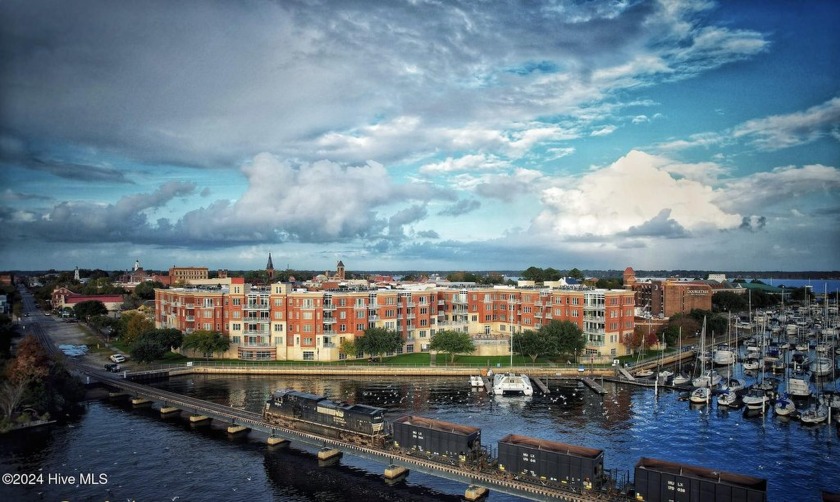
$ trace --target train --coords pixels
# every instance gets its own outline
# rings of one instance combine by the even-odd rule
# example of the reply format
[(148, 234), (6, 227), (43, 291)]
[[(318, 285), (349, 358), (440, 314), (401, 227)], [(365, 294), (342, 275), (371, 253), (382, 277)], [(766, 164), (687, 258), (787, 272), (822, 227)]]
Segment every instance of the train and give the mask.
[(384, 417), (385, 409), (362, 404), (353, 404), (332, 401), (324, 397), (291, 389), (276, 390), (266, 402), (263, 414), (264, 421), (270, 424), (320, 435), (365, 446), (384, 448), (391, 434)]
[(766, 502), (767, 480), (743, 475), (723, 472), (702, 467), (642, 457), (634, 467), (635, 485), (621, 485), (605, 470), (603, 450), (514, 434), (509, 434), (497, 442), (496, 457), (481, 443), (481, 428), (412, 415), (405, 415), (393, 420), (385, 419), (386, 409), (367, 405), (333, 401), (323, 396), (287, 389), (275, 391), (265, 403), (263, 418), (266, 423), (378, 449), (388, 454), (411, 456), (449, 465), (467, 472), (477, 472), (576, 492), (591, 491), (610, 499), (655, 502), (673, 500), (688, 502)]

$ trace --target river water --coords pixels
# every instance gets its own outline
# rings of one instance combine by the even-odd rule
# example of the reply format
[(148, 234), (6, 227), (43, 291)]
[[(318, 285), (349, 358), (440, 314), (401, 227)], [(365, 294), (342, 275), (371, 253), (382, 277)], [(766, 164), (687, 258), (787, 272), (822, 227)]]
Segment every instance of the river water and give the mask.
[[(410, 413), (482, 428), (482, 444), (492, 447), (505, 435), (514, 433), (605, 450), (605, 467), (619, 478), (631, 477), (635, 463), (643, 456), (703, 466), (767, 479), (769, 501), (819, 501), (821, 490), (840, 491), (840, 437), (836, 424), (809, 426), (772, 415), (748, 417), (742, 411), (721, 409), (715, 404), (697, 407), (679, 399), (676, 392), (604, 383), (608, 393), (602, 397), (585, 387), (568, 387), (559, 380), (548, 380), (552, 394), (529, 398), (489, 397), (485, 391), (471, 389), (466, 378), (334, 378), (219, 376), (189, 376), (158, 383), (157, 387), (257, 412), (274, 389), (289, 387), (347, 401), (386, 407), (391, 419)], [(412, 471), (405, 482), (391, 487), (382, 480), (383, 465), (345, 456), (337, 467), (320, 468), (314, 450), (292, 444), (291, 449), (269, 449), (261, 436), (230, 439), (222, 428), (192, 428), (184, 419), (162, 419), (154, 409), (141, 410), (110, 402), (91, 402), (81, 420), (45, 432), (0, 439), (0, 468), (4, 473), (43, 474), (43, 482), (26, 486), (6, 484), (0, 488), (1, 500), (138, 500), (185, 501), (189, 500), (296, 501), (461, 500), (465, 486)], [(84, 474), (105, 475), (108, 483), (90, 484)], [(492, 492), (489, 501), (512, 501), (516, 498)], [(75, 484), (66, 480), (75, 475)]]

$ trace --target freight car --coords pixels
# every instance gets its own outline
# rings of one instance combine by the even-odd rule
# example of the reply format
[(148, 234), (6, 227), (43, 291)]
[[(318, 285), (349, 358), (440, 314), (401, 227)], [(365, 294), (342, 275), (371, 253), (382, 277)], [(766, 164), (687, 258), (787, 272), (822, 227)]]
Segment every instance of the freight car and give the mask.
[(712, 470), (707, 468), (642, 457), (636, 465), (634, 476), (636, 497), (638, 501), (655, 502), (665, 501), (686, 502), (766, 502), (767, 480), (738, 474)]
[(267, 423), (314, 433), (328, 437), (383, 448), (389, 435), (384, 418), (385, 409), (366, 405), (334, 402), (322, 396), (287, 389), (275, 391), (266, 402), (263, 413), (263, 418)]
[(406, 454), (421, 455), (433, 460), (452, 464), (456, 463), (474, 465), (479, 467), (481, 462), (487, 456), (481, 445), (481, 429), (469, 426), (422, 417), (406, 415), (392, 422), (393, 438), (393, 447)]
[(509, 434), (498, 442), (498, 461), (499, 469), (521, 478), (537, 480), (543, 483), (551, 482), (570, 489), (592, 489), (601, 485), (604, 481), (604, 450), (572, 445), (514, 434)]

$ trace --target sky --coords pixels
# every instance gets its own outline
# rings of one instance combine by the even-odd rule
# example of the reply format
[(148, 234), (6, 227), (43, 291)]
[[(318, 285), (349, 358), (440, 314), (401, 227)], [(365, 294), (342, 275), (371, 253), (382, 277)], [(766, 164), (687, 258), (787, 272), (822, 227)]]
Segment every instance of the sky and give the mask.
[(353, 270), (523, 270), (527, 268), (752, 271), (840, 270), (840, 1), (652, 1), (266, 1), (172, 2), (7, 0), (0, 9), (0, 270), (130, 269), (138, 259), (145, 269), (191, 266), (236, 270), (263, 270), (270, 252), (276, 269), (333, 270), (338, 259)]

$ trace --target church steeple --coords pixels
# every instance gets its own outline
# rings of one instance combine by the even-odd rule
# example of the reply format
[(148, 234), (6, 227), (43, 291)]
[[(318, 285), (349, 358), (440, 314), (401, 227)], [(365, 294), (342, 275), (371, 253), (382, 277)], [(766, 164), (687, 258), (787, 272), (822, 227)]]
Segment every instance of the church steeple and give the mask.
[(274, 275), (274, 268), (271, 256), (269, 252), (268, 261), (266, 267), (266, 271), (269, 279), (273, 279)]

